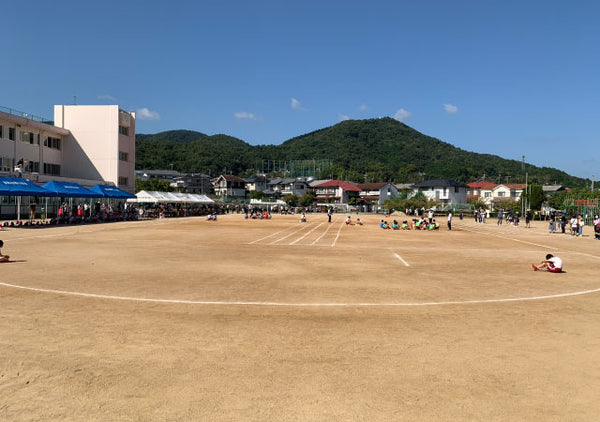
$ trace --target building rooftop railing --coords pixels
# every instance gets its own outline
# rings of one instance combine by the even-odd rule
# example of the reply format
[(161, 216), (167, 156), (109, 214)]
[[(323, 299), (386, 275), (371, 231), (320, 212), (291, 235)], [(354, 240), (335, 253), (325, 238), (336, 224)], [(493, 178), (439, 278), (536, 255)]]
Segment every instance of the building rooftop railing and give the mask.
[(54, 125), (54, 121), (45, 117), (39, 116), (10, 108), (0, 106), (0, 111), (20, 117), (47, 124)]

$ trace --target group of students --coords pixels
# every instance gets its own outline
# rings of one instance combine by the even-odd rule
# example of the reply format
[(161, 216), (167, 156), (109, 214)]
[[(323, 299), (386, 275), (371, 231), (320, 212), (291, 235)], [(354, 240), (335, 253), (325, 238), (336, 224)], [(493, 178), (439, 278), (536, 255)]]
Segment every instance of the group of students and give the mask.
[(356, 223), (352, 222), (351, 216), (349, 214), (345, 220), (345, 224), (348, 226), (350, 226), (357, 225), (362, 226), (363, 224), (362, 220), (359, 218), (358, 217)]
[(418, 219), (414, 219), (409, 223), (406, 219), (400, 224), (397, 220), (393, 220), (391, 226), (386, 220), (380, 220), (379, 227), (383, 229), (402, 230), (417, 230), (428, 231), (439, 230), (439, 222), (438, 224), (434, 218), (429, 221), (423, 218)]

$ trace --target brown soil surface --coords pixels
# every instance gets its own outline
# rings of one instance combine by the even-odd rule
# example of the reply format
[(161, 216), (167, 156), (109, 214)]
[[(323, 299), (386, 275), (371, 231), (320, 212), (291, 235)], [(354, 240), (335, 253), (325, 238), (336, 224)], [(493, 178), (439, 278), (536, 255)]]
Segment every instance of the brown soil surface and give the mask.
[[(298, 223), (298, 216), (274, 216), (272, 220), (244, 220), (242, 215), (220, 216), (217, 222), (193, 218), (84, 226), (2, 230), (3, 251), (16, 262), (1, 264), (0, 305), (0, 420), (7, 421), (412, 421), (597, 421), (600, 413), (600, 291), (568, 296), (545, 297), (600, 289), (600, 245), (587, 226), (584, 238), (547, 233), (545, 222), (534, 222), (531, 229), (454, 219), (454, 229), (431, 232), (379, 230), (379, 217), (364, 215), (365, 226), (345, 226), (340, 214), (329, 225), (325, 214), (308, 215), (308, 223)], [(547, 252), (563, 257), (566, 274), (532, 272), (531, 263), (540, 261)]]

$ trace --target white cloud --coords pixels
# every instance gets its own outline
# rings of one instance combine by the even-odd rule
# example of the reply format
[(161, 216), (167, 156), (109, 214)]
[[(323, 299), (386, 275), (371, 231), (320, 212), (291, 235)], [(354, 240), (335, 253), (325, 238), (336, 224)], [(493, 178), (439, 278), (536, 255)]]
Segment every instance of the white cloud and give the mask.
[(147, 108), (141, 108), (136, 110), (136, 118), (142, 120), (160, 120), (160, 116), (159, 116), (158, 112), (152, 111)]
[(117, 99), (110, 95), (107, 94), (103, 95), (98, 95), (97, 99), (104, 100), (113, 102), (117, 102)]
[(402, 108), (401, 108), (394, 114), (393, 118), (401, 122), (405, 122), (411, 115), (412, 113)]
[(252, 113), (248, 112), (237, 112), (233, 114), (236, 119), (244, 119), (257, 120), (257, 116)]
[(339, 113), (338, 116), (339, 121), (351, 120), (350, 119), (350, 117), (346, 115)]
[(291, 98), (291, 102), (290, 105), (292, 109), (305, 111), (308, 110), (304, 107), (302, 105), (297, 99), (293, 98)]
[(359, 110), (362, 111), (366, 111), (368, 108), (369, 107), (365, 104), (363, 104), (359, 106)]
[(444, 104), (444, 108), (447, 113), (450, 114), (456, 114), (458, 111), (458, 107), (454, 105), (450, 104)]

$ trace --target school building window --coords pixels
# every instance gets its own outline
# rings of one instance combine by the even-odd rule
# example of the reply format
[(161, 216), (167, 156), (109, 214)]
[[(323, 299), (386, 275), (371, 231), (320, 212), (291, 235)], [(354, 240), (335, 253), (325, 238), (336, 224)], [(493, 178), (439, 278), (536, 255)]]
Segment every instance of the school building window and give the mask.
[(21, 141), (26, 143), (33, 144), (38, 144), (39, 146), (39, 134), (35, 134), (31, 132), (28, 132), (24, 131), (22, 132), (21, 133)]
[(127, 186), (128, 184), (128, 178), (126, 177), (118, 177), (118, 184), (121, 186)]
[(128, 153), (119, 151), (119, 160), (122, 161), (128, 161)]
[(0, 157), (0, 171), (2, 171), (9, 172), (13, 170), (14, 164), (14, 160), (13, 158), (5, 157)]
[(4, 135), (3, 137), (4, 130), (3, 132), (3, 127), (4, 126), (0, 125), (0, 139), (3, 139)]
[(48, 137), (44, 139), (44, 146), (51, 148), (60, 150), (61, 148), (61, 138)]
[(8, 128), (8, 139), (14, 141), (15, 141), (15, 128)]
[(24, 168), (25, 171), (28, 172), (34, 173), (39, 173), (40, 167), (40, 163), (35, 161), (26, 161)]
[(498, 197), (503, 197), (505, 196), (505, 192), (498, 192)]
[(129, 128), (123, 126), (119, 126), (119, 132), (120, 134), (128, 136), (129, 134)]
[(60, 174), (61, 166), (57, 164), (45, 163), (44, 164), (44, 174), (56, 176), (60, 176)]
[(491, 197), (491, 192), (485, 192), (484, 196), (487, 198)]

